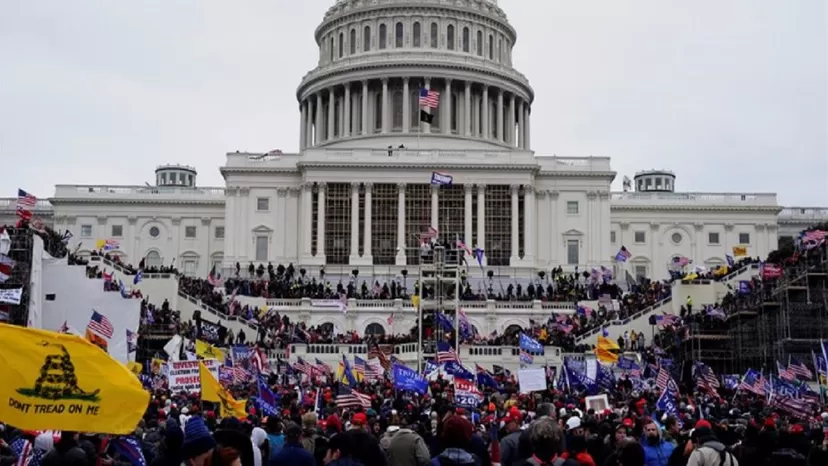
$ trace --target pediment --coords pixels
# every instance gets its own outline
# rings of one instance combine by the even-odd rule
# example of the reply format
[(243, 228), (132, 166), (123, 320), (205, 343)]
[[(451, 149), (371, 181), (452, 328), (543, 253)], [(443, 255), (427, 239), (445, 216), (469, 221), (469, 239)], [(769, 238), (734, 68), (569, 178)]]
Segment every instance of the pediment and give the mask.
[(272, 233), (273, 231), (272, 229), (264, 225), (259, 225), (255, 227), (251, 230), (251, 231), (255, 233)]
[(576, 236), (582, 236), (585, 234), (579, 230), (575, 229), (571, 229), (562, 233), (563, 236), (567, 236), (571, 237)]

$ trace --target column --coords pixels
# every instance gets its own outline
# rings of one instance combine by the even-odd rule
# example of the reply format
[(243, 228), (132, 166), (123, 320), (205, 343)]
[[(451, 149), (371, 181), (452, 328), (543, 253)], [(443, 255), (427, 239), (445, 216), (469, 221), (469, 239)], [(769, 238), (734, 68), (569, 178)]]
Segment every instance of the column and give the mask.
[(328, 110), (327, 133), (327, 140), (333, 140), (335, 133), (335, 125), (334, 121), (335, 115), (335, 95), (334, 88), (328, 88)]
[(527, 103), (525, 107), (525, 128), (524, 141), (525, 149), (530, 150), (531, 148), (531, 140), (530, 133), (531, 126), (530, 122), (531, 110), (531, 106)]
[(473, 184), (465, 184), (464, 187), (465, 191), (464, 206), (464, 235), (463, 240), (468, 247), (474, 248), (472, 233), (472, 218), (473, 214), (472, 207), (472, 198)]
[(485, 253), (486, 245), (485, 234), (485, 194), (486, 186), (481, 184), (477, 184), (477, 229), (476, 243), (475, 246), (484, 250), (484, 260), (483, 265), (486, 265), (487, 259)]
[(307, 117), (307, 108), (306, 101), (302, 101), (300, 105), (301, 118), (300, 123), (300, 142), (299, 146), (300, 150), (306, 148), (307, 132), (307, 127), (306, 123)]
[(452, 109), (451, 80), (446, 78), (444, 90), (441, 100), (441, 105), (444, 110), (441, 119), (443, 134), (451, 134), (451, 117)]
[(353, 263), (359, 256), (359, 195), (360, 183), (356, 182), (351, 182), (351, 211), (350, 220), (351, 224), (350, 247), (350, 263)]
[(471, 124), (472, 120), (471, 115), (471, 82), (467, 81), (465, 83), (465, 91), (464, 112), (465, 116), (464, 121), (464, 134), (467, 138), (471, 136)]
[(382, 78), (382, 103), (381, 128), (382, 134), (388, 134), (389, 118), (388, 82), (388, 78)]
[(558, 201), (559, 195), (559, 191), (552, 190), (547, 192), (550, 202), (549, 210), (551, 219), (550, 222), (550, 228), (547, 234), (551, 239), (550, 259), (552, 262), (552, 268), (563, 263), (560, 255), (561, 239), (559, 228), (559, 222), (557, 221), (559, 213)]
[(525, 116), (524, 101), (520, 100), (518, 108), (518, 147), (522, 149), (525, 148), (525, 132), (524, 134), (525, 126)]
[(511, 185), (511, 214), (512, 212), (511, 221), (511, 252), (510, 263), (515, 264), (519, 259), (519, 205), (518, 198), (520, 185)]
[(504, 132), (504, 93), (502, 89), (498, 89), (497, 112), (497, 139), (502, 142), (505, 142), (504, 137)]
[(309, 147), (314, 145), (314, 139), (313, 108), (311, 107), (310, 98), (305, 100), (305, 105), (307, 110), (306, 121), (306, 140), (305, 147)]
[(515, 147), (515, 98), (516, 100), (514, 93), (510, 97), (510, 101), (508, 111), (508, 116), (506, 119), (507, 129), (506, 133), (507, 137), (507, 142), (513, 147)]
[(439, 230), (439, 185), (431, 185), (431, 227)]
[(409, 78), (405, 77), (403, 80), (403, 133), (409, 133), (410, 131), (411, 123), (410, 119), (411, 115), (410, 108), (410, 101)]
[(345, 87), (345, 92), (343, 105), (344, 109), (344, 116), (342, 126), (341, 137), (350, 137), (351, 111), (351, 94), (350, 83), (346, 83), (344, 87)]
[(368, 83), (367, 79), (362, 81), (361, 104), (361, 118), (362, 122), (361, 133), (363, 136), (367, 135), (368, 127)]
[(302, 186), (301, 196), (302, 208), (302, 229), (300, 236), (302, 239), (302, 248), (300, 256), (306, 259), (310, 257), (311, 253), (312, 215), (312, 183), (306, 181)]
[(364, 211), (365, 215), (364, 226), (364, 246), (363, 257), (368, 258), (372, 258), (372, 190), (373, 186), (372, 183), (364, 183), (365, 191), (365, 206)]
[(397, 242), (396, 265), (401, 266), (406, 265), (406, 243), (405, 224), (406, 210), (405, 206), (406, 198), (406, 183), (398, 183), (398, 209), (397, 232)]
[(316, 257), (325, 257), (325, 217), (326, 211), (325, 207), (326, 195), (326, 183), (317, 183), (318, 206), (317, 225), (317, 246)]
[(524, 221), (525, 238), (524, 259), (527, 260), (533, 260), (535, 255), (535, 232), (536, 218), (535, 199), (532, 185), (524, 185), (524, 204), (525, 208)]
[[(276, 226), (273, 239), (274, 247), (273, 256), (281, 262), (287, 257), (286, 244), (287, 232), (289, 225), (284, 222), (279, 222)], [(287, 212), (287, 207), (286, 205), (288, 193), (288, 188), (280, 186), (276, 190), (276, 212)]]
[[(247, 260), (252, 260), (255, 256), (251, 257), (249, 251), (251, 248), (249, 234), (252, 228), (249, 220), (250, 214), (255, 208), (251, 202), (249, 186), (240, 188), (242, 212), (242, 230), (243, 234), (241, 244), (240, 242), (242, 256)], [(176, 248), (177, 254), (180, 254), (180, 249)], [(180, 238), (180, 236), (176, 234), (176, 238)]]
[(316, 100), (316, 112), (315, 135), (315, 144), (317, 145), (324, 142), (323, 117), (323, 108), (321, 94), (317, 93), (315, 96)]
[(488, 85), (483, 85), (482, 108), (482, 134), (484, 139), (490, 139), (490, 130), (489, 113), (488, 90)]
[[(426, 134), (431, 133), (431, 125), (429, 124), (425, 124), (421, 125), (422, 129), (421, 132)], [(430, 90), (430, 78), (424, 78), (424, 87), (425, 89)], [(428, 108), (424, 109), (427, 113), (431, 114), (433, 110)]]

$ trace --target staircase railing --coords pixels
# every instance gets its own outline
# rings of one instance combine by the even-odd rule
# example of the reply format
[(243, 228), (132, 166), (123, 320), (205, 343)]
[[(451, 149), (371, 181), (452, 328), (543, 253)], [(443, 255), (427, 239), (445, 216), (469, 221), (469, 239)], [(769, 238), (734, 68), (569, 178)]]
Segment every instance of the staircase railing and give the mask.
[(634, 320), (640, 317), (653, 312), (672, 302), (672, 296), (669, 296), (623, 319), (616, 319), (607, 322), (581, 335), (576, 338), (576, 343), (581, 343), (585, 340), (597, 334), (607, 328), (613, 325), (625, 325)]
[(221, 319), (233, 322), (237, 322), (255, 331), (258, 331), (259, 326), (239, 316), (230, 316), (215, 308), (204, 303), (200, 300), (191, 296), (182, 290), (178, 290), (178, 296), (185, 299), (203, 310)]

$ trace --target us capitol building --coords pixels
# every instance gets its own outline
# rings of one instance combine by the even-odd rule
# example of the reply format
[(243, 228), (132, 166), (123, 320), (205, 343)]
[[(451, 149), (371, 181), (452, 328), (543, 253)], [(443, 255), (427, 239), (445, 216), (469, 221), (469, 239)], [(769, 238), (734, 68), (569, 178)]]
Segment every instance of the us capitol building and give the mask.
[[(705, 267), (724, 263), (733, 246), (746, 245), (751, 256), (764, 256), (777, 247), (778, 237), (792, 234), (814, 222), (828, 218), (828, 209), (780, 207), (772, 193), (698, 193), (677, 191), (679, 179), (667, 169), (637, 172), (623, 193), (610, 191), (615, 173), (608, 157), (553, 157), (533, 150), (531, 134), (534, 92), (526, 76), (513, 68), (512, 51), (518, 35), (494, 0), (340, 0), (326, 12), (314, 35), (319, 51), (318, 66), (304, 75), (296, 91), (300, 124), (298, 152), (228, 153), (222, 171), (225, 187), (198, 187), (195, 167), (168, 165), (157, 167), (155, 186), (56, 185), (54, 197), (40, 202), (34, 214), (60, 230), (69, 229), (86, 253), (100, 240), (117, 239), (122, 260), (136, 264), (143, 256), (149, 265), (174, 264), (186, 274), (206, 276), (213, 265), (227, 269), (254, 263), (293, 264), (345, 275), (357, 267), (365, 276), (394, 277), (407, 268), (416, 276), (421, 235), (433, 227), (444, 238), (484, 249), (484, 266), (503, 277), (534, 276), (536, 271), (556, 267), (584, 270), (601, 265), (620, 267), (633, 275), (666, 276), (668, 261), (682, 255)], [(420, 88), (440, 92), (439, 106), (421, 115)], [(0, 200), (4, 222), (14, 222), (15, 199)], [(633, 255), (627, 263), (615, 265), (613, 258), (623, 244)], [(452, 184), (431, 185), (434, 172), (452, 177)]]

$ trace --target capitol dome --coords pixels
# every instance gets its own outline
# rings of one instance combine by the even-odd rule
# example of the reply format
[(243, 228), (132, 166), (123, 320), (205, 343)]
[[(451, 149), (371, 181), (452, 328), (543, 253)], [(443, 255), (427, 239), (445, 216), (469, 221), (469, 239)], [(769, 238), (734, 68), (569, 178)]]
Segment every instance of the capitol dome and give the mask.
[[(495, 0), (338, 0), (325, 14), (314, 35), (320, 52), (318, 66), (304, 76), (297, 90), (301, 114), (300, 148), (379, 148), (405, 146), (411, 148), (530, 150), (530, 107), (535, 96), (527, 78), (512, 67), (512, 49), (516, 41), (516, 33)], [(422, 116), (418, 96), (423, 87), (440, 93), (439, 105)], [(430, 125), (423, 118), (433, 118)]]

